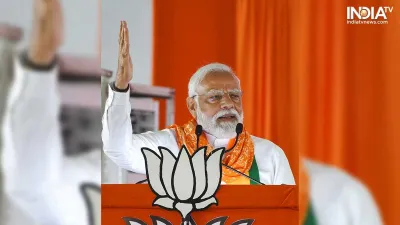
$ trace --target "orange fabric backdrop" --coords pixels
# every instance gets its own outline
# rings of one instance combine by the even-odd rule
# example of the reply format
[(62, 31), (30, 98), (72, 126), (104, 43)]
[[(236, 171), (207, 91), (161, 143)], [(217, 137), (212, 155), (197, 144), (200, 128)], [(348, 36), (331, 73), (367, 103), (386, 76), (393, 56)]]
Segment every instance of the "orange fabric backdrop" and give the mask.
[[(358, 178), (370, 188), (382, 212), (386, 224), (398, 224), (397, 210), (400, 197), (396, 190), (400, 190), (399, 177), (400, 145), (397, 138), (400, 130), (399, 105), (400, 90), (399, 85), (400, 64), (398, 62), (400, 47), (400, 29), (399, 10), (400, 5), (398, 1), (331, 1), (306, 0), (298, 4), (294, 11), (295, 19), (292, 26), (296, 28), (295, 34), (296, 40), (294, 46), (296, 50), (296, 76), (299, 82), (299, 120), (300, 124), (299, 129), (300, 151), (311, 158), (339, 166)], [(346, 25), (346, 6), (365, 6), (394, 6), (394, 13), (388, 15), (389, 25)]]
[[(186, 98), (188, 94), (187, 87), (190, 77), (199, 67), (212, 62), (222, 62), (235, 68), (235, 5), (234, 1), (228, 0), (198, 0), (194, 1), (180, 0), (153, 0), (154, 43), (153, 48), (153, 85), (172, 87), (176, 89), (176, 111), (175, 122), (180, 125), (186, 123), (191, 117), (186, 105)], [(162, 127), (165, 123), (165, 118), (162, 116), (160, 123)], [(165, 115), (162, 110), (161, 115)]]
[(236, 70), (241, 82), (244, 95), (243, 101), (245, 117), (245, 124), (252, 134), (257, 136), (266, 138), (272, 141), (281, 147), (287, 156), (294, 174), (297, 183), (298, 181), (298, 168), (297, 127), (296, 117), (297, 113), (297, 80), (293, 79), (293, 75), (290, 56), (291, 46), (291, 26), (290, 22), (291, 14), (288, 1), (270, 1), (236, 0), (237, 4), (236, 19), (237, 23), (236, 60)]

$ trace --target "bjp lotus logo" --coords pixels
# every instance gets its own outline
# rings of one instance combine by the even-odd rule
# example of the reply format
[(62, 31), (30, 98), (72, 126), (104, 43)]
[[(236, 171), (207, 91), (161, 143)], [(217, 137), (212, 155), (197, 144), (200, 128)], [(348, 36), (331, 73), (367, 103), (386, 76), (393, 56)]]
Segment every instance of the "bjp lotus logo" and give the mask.
[[(164, 219), (160, 217), (154, 216), (150, 216), (152, 221), (152, 225), (173, 225), (171, 222)], [(206, 225), (227, 225), (226, 222), (228, 218), (229, 217), (223, 216), (225, 217), (220, 217), (213, 219), (205, 224)], [(123, 220), (124, 220), (126, 225), (147, 225), (146, 223), (138, 219), (128, 217), (124, 217)], [(251, 225), (255, 222), (254, 221), (253, 219), (242, 219), (244, 220), (239, 220), (232, 223), (231, 225)], [(190, 220), (184, 223), (181, 224), (185, 225), (197, 225), (191, 218)]]
[(206, 157), (206, 147), (201, 148), (195, 152), (191, 157), (184, 145), (176, 158), (169, 149), (159, 146), (160, 156), (152, 150), (147, 148), (142, 148), (142, 152), (145, 158), (147, 179), (152, 191), (158, 196), (153, 202), (153, 206), (158, 206), (166, 209), (179, 211), (184, 221), (189, 221), (189, 214), (193, 211), (202, 210), (207, 208), (213, 204), (218, 204), (217, 200), (214, 196), (220, 185), (222, 176), (222, 171), (221, 160), (224, 152), (224, 148), (220, 148), (213, 151)]

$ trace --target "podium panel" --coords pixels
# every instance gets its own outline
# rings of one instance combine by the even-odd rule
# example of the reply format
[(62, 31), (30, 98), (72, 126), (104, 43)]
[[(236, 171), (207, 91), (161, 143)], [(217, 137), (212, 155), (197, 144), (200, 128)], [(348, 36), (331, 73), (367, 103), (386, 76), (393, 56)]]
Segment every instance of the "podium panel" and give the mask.
[[(215, 223), (222, 225), (230, 225), (241, 220), (255, 220), (252, 224), (259, 225), (298, 225), (298, 190), (297, 186), (292, 186), (240, 185), (225, 186), (221, 186), (216, 195), (218, 205), (213, 205), (207, 209), (200, 211), (195, 211), (191, 214), (194, 221), (193, 225), (205, 225), (209, 222), (218, 218), (226, 223)], [(156, 196), (146, 184), (135, 185), (125, 184), (127, 185), (103, 184), (102, 189), (102, 225), (129, 225), (122, 218), (131, 218), (137, 221), (139, 220), (148, 225), (156, 224), (152, 220), (166, 221), (173, 225), (180, 225), (182, 219), (180, 214), (176, 211), (169, 211), (156, 206), (151, 205)], [(244, 223), (235, 223), (238, 224), (246, 224)]]

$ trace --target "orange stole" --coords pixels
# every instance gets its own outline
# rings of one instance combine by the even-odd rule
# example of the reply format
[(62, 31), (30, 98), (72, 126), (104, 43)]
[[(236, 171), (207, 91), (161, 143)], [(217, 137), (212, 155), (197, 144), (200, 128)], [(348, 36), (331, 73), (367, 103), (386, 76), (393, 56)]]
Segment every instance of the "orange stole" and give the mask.
[[(224, 164), (229, 166), (247, 175), (248, 175), (254, 159), (254, 144), (249, 133), (244, 129), (242, 133), (239, 136), (237, 144), (233, 150), (228, 153), (222, 161)], [(170, 128), (175, 130), (177, 138), (177, 142), (179, 147), (185, 145), (191, 155), (196, 151), (197, 138), (195, 132), (197, 122), (193, 119), (187, 123), (182, 126), (179, 126), (175, 124), (169, 127)], [(250, 180), (244, 177), (239, 174), (224, 167), (222, 167), (222, 181), (228, 184), (250, 184)], [(207, 146), (207, 155), (214, 149), (208, 142), (207, 137), (203, 131), (199, 139), (199, 147)], [(228, 148), (232, 147), (235, 141), (235, 137), (229, 141)]]

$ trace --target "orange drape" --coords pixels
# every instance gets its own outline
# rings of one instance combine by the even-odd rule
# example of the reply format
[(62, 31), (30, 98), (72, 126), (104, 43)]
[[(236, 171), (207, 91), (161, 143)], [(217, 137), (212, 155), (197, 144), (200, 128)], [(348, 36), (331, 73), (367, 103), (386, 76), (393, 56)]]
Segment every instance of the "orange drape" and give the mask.
[(320, 1), (316, 0), (296, 1), (271, 1), (237, 0), (237, 71), (243, 82), (243, 90), (250, 90), (244, 94), (246, 125), (255, 134), (269, 137), (292, 154), (297, 151), (311, 158), (341, 167), (359, 179), (369, 187), (381, 210), (386, 224), (398, 224), (398, 219), (396, 214), (400, 200), (399, 191), (400, 151), (400, 116), (400, 66), (398, 62), (400, 49), (400, 16), (395, 12), (389, 16), (389, 25), (346, 25), (346, 7), (363, 5), (400, 7), (399, 1), (389, 1), (384, 4), (380, 1), (371, 1), (367, 4), (362, 1), (353, 1), (349, 3), (341, 1)]
[[(193, 1), (181, 0), (153, 0), (154, 43), (153, 60), (153, 85), (172, 87), (176, 89), (176, 111), (175, 122), (181, 125), (185, 123), (191, 118), (186, 105), (186, 98), (188, 94), (188, 83), (191, 76), (199, 67), (212, 62), (221, 62), (235, 68), (235, 5), (234, 1), (228, 0), (197, 0)], [(160, 123), (162, 127), (165, 123), (165, 118), (162, 116)], [(161, 115), (165, 115), (161, 111)]]
[[(294, 11), (295, 18), (293, 22), (296, 53), (295, 76), (299, 83), (299, 129), (300, 151), (311, 158), (341, 167), (359, 179), (368, 186), (379, 206), (386, 224), (393, 225), (398, 224), (398, 202), (400, 202), (399, 190), (400, 152), (399, 136), (400, 128), (400, 101), (396, 98), (400, 97), (399, 81), (400, 67), (398, 54), (400, 50), (400, 21), (398, 17), (399, 2), (374, 0), (370, 1), (329, 1), (307, 0), (297, 5)], [(346, 25), (346, 6), (376, 6), (393, 6), (395, 11), (388, 15), (389, 25)]]
[(237, 0), (237, 16), (236, 67), (237, 74), (241, 80), (241, 84), (244, 94), (243, 101), (246, 127), (254, 135), (266, 138), (277, 144), (285, 151), (291, 166), (296, 182), (298, 182), (298, 171), (297, 128), (296, 116), (297, 114), (297, 82), (293, 77), (291, 62), (291, 23), (290, 25), (291, 14), (288, 1), (271, 1)]

